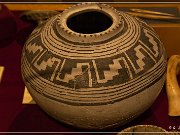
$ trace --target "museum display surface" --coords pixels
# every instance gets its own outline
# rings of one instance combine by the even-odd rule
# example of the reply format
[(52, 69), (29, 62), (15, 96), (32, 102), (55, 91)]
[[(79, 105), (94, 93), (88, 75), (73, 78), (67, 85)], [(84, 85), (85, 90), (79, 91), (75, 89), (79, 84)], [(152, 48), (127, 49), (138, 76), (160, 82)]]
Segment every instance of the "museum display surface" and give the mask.
[[(120, 131), (125, 128), (135, 125), (144, 124), (155, 125), (163, 128), (169, 131), (180, 130), (178, 117), (172, 117), (168, 116), (168, 102), (164, 83), (166, 68), (166, 54), (163, 46), (164, 42), (154, 29), (149, 25), (137, 17), (132, 17), (118, 9), (115, 9), (105, 4), (94, 4), (84, 4), (75, 5), (61, 13), (42, 23), (37, 28), (35, 24), (25, 21), (20, 18), (20, 12), (13, 11), (9, 16), (14, 18), (15, 22), (14, 36), (9, 36), (9, 42), (3, 38), (0, 50), (1, 52), (1, 82), (0, 89), (2, 89), (1, 96), (3, 112), (0, 116), (4, 123), (0, 128), (3, 131), (37, 131), (52, 132), (61, 131), (65, 132), (72, 131), (90, 131), (84, 129), (101, 129), (112, 128), (104, 131)], [(24, 98), (24, 84), (21, 78), (21, 72), (20, 67), (22, 67), (22, 74), (28, 90), (37, 104), (25, 103), (21, 103)], [(101, 26), (98, 30), (88, 26), (85, 31), (81, 31), (83, 26), (76, 29), (78, 25), (76, 20), (80, 20), (87, 15), (88, 21), (79, 23), (94, 23), (99, 26)], [(94, 16), (98, 15), (98, 19), (103, 20), (103, 25), (97, 24), (102, 22), (95, 22)], [(2, 9), (9, 11), (3, 4)], [(41, 123), (41, 128), (37, 125)], [(45, 114), (44, 109), (49, 115)], [(168, 57), (170, 53), (167, 51)], [(136, 83), (131, 85), (134, 81)]]

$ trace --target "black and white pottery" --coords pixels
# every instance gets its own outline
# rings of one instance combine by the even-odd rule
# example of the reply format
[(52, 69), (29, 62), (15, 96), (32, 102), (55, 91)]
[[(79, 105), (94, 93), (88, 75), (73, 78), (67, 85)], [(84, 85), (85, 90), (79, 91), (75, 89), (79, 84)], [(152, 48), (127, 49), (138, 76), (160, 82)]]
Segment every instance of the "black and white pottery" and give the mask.
[(123, 12), (119, 11), (108, 5), (95, 3), (83, 3), (71, 7), (65, 10), (61, 13), (51, 18), (46, 22), (37, 27), (31, 34), (24, 47), (22, 55), (22, 75), (26, 86), (33, 98), (40, 107), (51, 116), (60, 121), (80, 128), (93, 129), (105, 129), (120, 126), (134, 119), (150, 107), (157, 97), (161, 90), (165, 81), (166, 59), (165, 51), (161, 41), (152, 28), (140, 19), (133, 17)]

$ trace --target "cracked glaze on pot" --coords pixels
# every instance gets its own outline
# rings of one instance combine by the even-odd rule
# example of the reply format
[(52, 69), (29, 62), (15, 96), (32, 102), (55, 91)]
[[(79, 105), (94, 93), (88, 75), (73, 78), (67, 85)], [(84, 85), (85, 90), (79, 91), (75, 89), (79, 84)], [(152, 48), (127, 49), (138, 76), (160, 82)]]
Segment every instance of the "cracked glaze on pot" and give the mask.
[[(160, 92), (164, 83), (166, 64), (166, 58), (165, 51), (159, 38), (155, 33), (156, 32), (144, 22), (123, 12), (116, 10), (108, 5), (92, 3), (84, 3), (71, 7), (60, 14), (51, 18), (45, 23), (37, 27), (32, 33), (24, 46), (22, 58), (22, 75), (25, 83), (30, 93), (36, 102), (49, 114), (60, 121), (78, 127), (90, 129), (102, 129), (124, 124), (133, 119), (150, 107)], [(104, 15), (112, 20), (112, 24), (102, 31), (94, 32), (79, 33), (71, 29), (66, 23), (75, 16), (88, 13), (93, 12)]]

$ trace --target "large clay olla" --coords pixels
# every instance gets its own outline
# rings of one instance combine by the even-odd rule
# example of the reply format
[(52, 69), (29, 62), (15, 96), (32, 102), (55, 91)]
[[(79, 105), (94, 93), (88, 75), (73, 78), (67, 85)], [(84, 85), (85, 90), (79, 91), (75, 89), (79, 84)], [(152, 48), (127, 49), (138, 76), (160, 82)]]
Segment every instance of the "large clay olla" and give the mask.
[(60, 121), (77, 127), (91, 129), (104, 129), (122, 125), (130, 121), (142, 113), (150, 107), (157, 97), (161, 90), (165, 80), (166, 60), (165, 51), (160, 40), (153, 29), (140, 19), (133, 17), (123, 12), (116, 10), (108, 5), (93, 3), (83, 3), (69, 8), (60, 14), (51, 18), (45, 23), (37, 27), (31, 34), (24, 47), (22, 57), (22, 75), (25, 83), (30, 93), (39, 106), (51, 116)]

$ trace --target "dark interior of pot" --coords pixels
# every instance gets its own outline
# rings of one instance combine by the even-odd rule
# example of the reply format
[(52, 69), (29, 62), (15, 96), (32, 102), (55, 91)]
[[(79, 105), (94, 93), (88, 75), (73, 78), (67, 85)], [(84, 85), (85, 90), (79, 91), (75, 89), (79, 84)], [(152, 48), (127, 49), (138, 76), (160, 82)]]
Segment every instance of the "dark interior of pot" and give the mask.
[(98, 33), (106, 30), (111, 26), (113, 22), (111, 18), (107, 15), (104, 13), (96, 11), (87, 11), (89, 12), (78, 13), (80, 14), (73, 15), (67, 19), (67, 26), (73, 31), (78, 32), (76, 33), (89, 34)]

